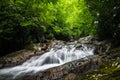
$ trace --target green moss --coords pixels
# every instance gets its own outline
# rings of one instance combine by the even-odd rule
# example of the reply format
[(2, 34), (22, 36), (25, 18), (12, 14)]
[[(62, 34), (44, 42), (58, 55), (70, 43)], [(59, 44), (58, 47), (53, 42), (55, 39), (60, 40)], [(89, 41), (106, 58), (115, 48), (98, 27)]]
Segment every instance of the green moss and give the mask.
[[(86, 75), (86, 79), (89, 80), (120, 80), (120, 74), (119, 76), (120, 73), (119, 60), (116, 59), (116, 60), (104, 58), (103, 60), (102, 58), (102, 63), (99, 68), (98, 71), (92, 71), (87, 73)], [(82, 79), (76, 79), (79, 80), (84, 80)]]
[(110, 67), (112, 68), (105, 68), (101, 69), (101, 71), (102, 73), (111, 74), (119, 70), (120, 70), (120, 69), (115, 67)]

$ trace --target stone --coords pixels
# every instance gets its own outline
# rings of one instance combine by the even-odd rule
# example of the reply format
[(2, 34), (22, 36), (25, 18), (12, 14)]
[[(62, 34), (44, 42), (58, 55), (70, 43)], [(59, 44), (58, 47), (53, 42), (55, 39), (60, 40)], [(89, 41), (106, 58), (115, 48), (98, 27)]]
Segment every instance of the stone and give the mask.
[[(44, 79), (51, 80), (56, 80), (62, 78), (65, 76), (65, 78), (65, 80), (75, 80), (76, 75), (74, 74), (77, 73), (81, 73), (81, 74), (86, 72), (92, 69), (93, 67), (95, 69), (97, 65), (99, 66), (98, 59), (99, 61), (99, 56), (94, 55), (94, 56), (89, 57), (84, 59), (85, 58), (81, 59), (67, 63), (63, 65), (49, 69), (42, 72), (38, 72), (36, 75), (36, 78), (38, 78), (34, 80), (46, 80)], [(96, 64), (97, 62), (98, 64)], [(67, 75), (66, 77), (65, 75), (66, 75)], [(34, 75), (33, 76), (34, 78)]]
[(68, 74), (65, 78), (65, 80), (75, 80), (76, 76), (74, 73), (72, 73)]

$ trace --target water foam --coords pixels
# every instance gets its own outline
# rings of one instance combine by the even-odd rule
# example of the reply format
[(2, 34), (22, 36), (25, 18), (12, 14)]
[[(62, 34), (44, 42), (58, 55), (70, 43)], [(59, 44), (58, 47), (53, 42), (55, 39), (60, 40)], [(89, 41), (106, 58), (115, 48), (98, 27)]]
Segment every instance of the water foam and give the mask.
[[(73, 45), (56, 45), (52, 48), (51, 49), (49, 52), (47, 52), (40, 56), (34, 56), (30, 58), (30, 59), (26, 61), (21, 65), (20, 65), (10, 68), (1, 69), (0, 72), (0, 76), (3, 75), (7, 75), (11, 76), (11, 78), (16, 78), (16, 77), (24, 75), (28, 73), (33, 73), (33, 74), (39, 71), (43, 71), (50, 68), (62, 65), (68, 62), (83, 58), (87, 56), (93, 55), (93, 49), (88, 47), (84, 45), (80, 45), (82, 46), (80, 47), (79, 48), (75, 46), (75, 44)], [(8, 79), (9, 80), (10, 78)]]

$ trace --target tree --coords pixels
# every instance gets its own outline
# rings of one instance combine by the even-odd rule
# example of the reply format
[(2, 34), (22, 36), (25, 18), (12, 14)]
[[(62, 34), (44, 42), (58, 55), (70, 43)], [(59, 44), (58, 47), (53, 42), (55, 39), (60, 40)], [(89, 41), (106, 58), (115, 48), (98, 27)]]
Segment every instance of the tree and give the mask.
[(24, 48), (26, 44), (27, 45), (33, 43), (42, 42), (46, 39), (53, 39), (53, 38), (65, 40), (70, 40), (71, 38), (75, 38), (80, 36), (82, 35), (86, 35), (93, 34), (95, 29), (92, 26), (93, 17), (90, 12), (88, 6), (87, 8), (86, 4), (84, 0), (2, 0), (0, 3), (0, 18), (1, 22), (0, 27), (0, 53), (7, 53)]
[(119, 42), (120, 36), (120, 14), (119, 16), (120, 12), (120, 1), (118, 0), (86, 0), (87, 3), (92, 14), (95, 18), (95, 23), (98, 22), (97, 33), (101, 40), (102, 39), (113, 39), (118, 42)]

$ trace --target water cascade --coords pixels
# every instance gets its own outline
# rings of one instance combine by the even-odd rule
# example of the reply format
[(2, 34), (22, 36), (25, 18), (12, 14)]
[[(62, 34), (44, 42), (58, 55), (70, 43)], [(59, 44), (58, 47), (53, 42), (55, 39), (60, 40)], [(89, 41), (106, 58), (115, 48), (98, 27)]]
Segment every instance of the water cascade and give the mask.
[(47, 52), (40, 56), (34, 56), (32, 57), (28, 60), (23, 63), (23, 64), (10, 68), (1, 69), (0, 72), (0, 78), (1, 76), (3, 77), (7, 75), (8, 77), (9, 75), (9, 78), (5, 80), (11, 80), (10, 78), (14, 79), (14, 78), (25, 75), (26, 74), (33, 74), (39, 71), (43, 71), (50, 68), (62, 65), (68, 62), (83, 58), (87, 56), (93, 55), (93, 49), (89, 47), (88, 47), (85, 45), (81, 44), (81, 46), (79, 46), (79, 47), (74, 44), (71, 44), (67, 45), (56, 45), (52, 48), (51, 49), (49, 52)]

